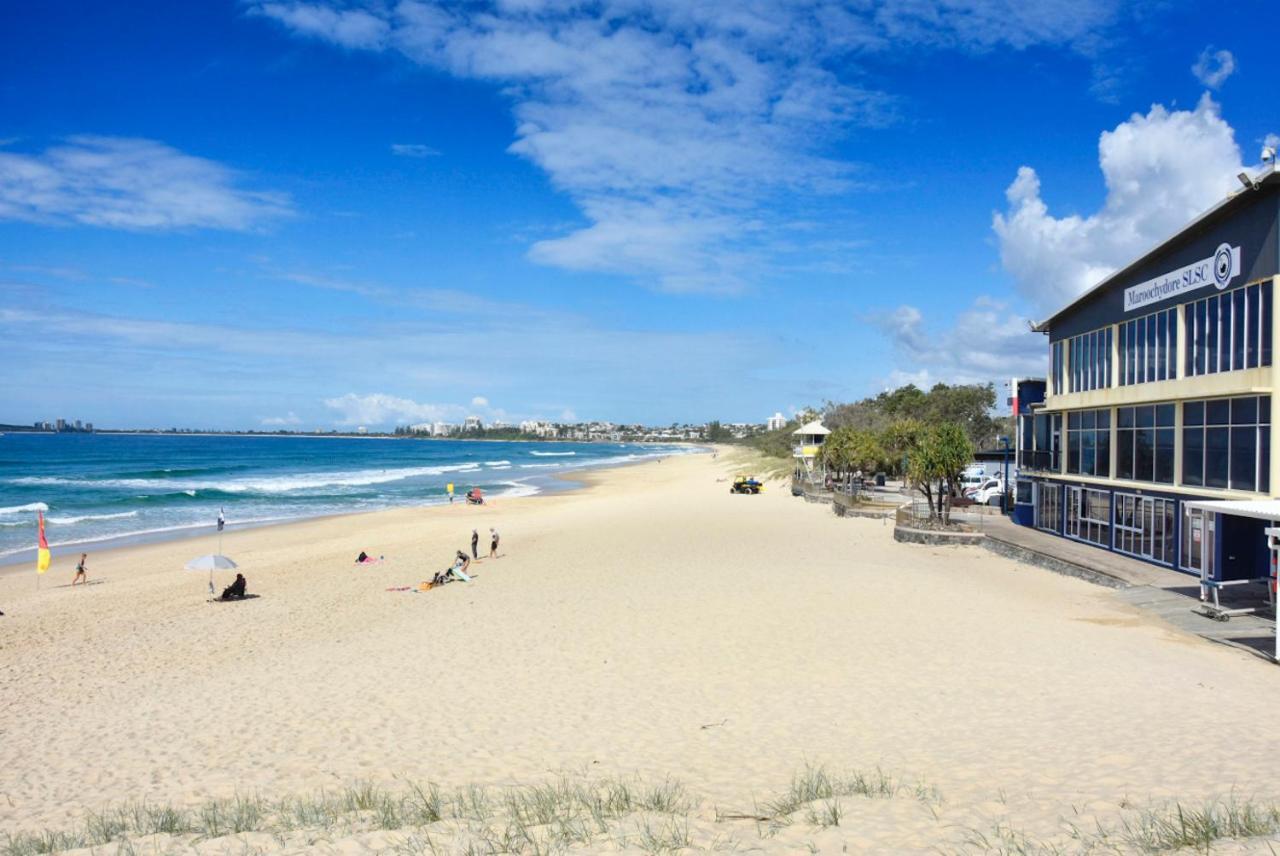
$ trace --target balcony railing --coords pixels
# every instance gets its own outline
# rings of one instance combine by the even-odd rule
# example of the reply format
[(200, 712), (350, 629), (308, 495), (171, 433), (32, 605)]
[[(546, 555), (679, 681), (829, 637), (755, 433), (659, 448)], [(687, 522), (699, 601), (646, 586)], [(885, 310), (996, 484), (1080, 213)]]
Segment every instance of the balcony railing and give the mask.
[(1018, 452), (1018, 464), (1021, 471), (1059, 471), (1059, 453), (1048, 450), (1029, 450), (1025, 449)]

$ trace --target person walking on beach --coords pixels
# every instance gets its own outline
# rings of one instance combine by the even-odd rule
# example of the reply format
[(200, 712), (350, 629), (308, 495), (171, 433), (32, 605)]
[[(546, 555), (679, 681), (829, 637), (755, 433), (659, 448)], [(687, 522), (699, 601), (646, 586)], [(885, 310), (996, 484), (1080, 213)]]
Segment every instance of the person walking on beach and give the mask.
[(478, 547), (479, 537), (477, 529), (473, 529), (471, 537), (471, 550), (473, 559), (478, 559)]
[(491, 541), (491, 546), (489, 558), (497, 558), (498, 556), (497, 552), (499, 543), (499, 534), (495, 528), (490, 527)]
[(76, 566), (76, 573), (73, 579), (72, 586), (74, 586), (78, 583), (82, 583), (87, 585), (87, 569), (86, 565), (87, 553), (82, 553), (79, 561)]

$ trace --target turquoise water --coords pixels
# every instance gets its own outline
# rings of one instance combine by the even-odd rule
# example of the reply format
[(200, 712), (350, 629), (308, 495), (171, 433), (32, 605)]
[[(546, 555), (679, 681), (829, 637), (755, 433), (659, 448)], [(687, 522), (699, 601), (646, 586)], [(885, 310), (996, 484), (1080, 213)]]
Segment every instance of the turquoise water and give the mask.
[(434, 441), (340, 438), (69, 434), (8, 434), (0, 437), (0, 564), (26, 561), (34, 555), (36, 519), (32, 504), (47, 503), (46, 535), (54, 551), (121, 539), (162, 538), (213, 532), (220, 508), (230, 529), (300, 518), (447, 502), (446, 484), (453, 481), (458, 498), (474, 485), (492, 497), (533, 495), (551, 486), (557, 473), (586, 467), (616, 465), (688, 451), (687, 447), (648, 444)]

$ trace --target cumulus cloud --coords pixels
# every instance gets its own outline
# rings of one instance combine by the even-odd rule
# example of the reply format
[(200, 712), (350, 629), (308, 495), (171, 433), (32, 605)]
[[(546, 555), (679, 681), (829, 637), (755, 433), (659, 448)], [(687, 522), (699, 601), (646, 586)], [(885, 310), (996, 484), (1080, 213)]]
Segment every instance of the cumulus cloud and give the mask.
[(344, 47), (355, 49), (377, 49), (385, 43), (391, 30), (386, 20), (376, 13), (357, 8), (336, 8), (317, 4), (265, 2), (251, 8), (251, 11), (275, 18), (301, 34), (320, 37)]
[(1193, 110), (1170, 110), (1156, 104), (1145, 114), (1135, 114), (1111, 131), (1103, 132), (1099, 142), (1099, 162), (1108, 193), (1101, 209), (1090, 215), (1053, 216), (1042, 196), (1040, 178), (1032, 167), (1022, 166), (1006, 192), (1008, 210), (993, 217), (1002, 263), (1014, 280), (1016, 288), (1038, 311), (1047, 312), (1060, 307), (1186, 224), (1190, 220), (1225, 197), (1243, 167), (1232, 127), (1220, 117), (1218, 106), (1206, 92)]
[[(952, 0), (941, 7), (912, 0), (883, 0), (851, 6), (770, 0), (725, 5), (663, 0), (609, 0), (594, 4), (505, 0), (467, 4), (431, 4), (410, 0), (360, 3), (260, 1), (251, 8), (295, 33), (351, 48), (394, 51), (424, 66), (501, 86), (512, 102), (517, 135), (509, 150), (537, 165), (579, 206), (586, 224), (532, 244), (531, 259), (565, 269), (633, 275), (668, 291), (735, 292), (773, 266), (784, 269), (789, 262), (762, 248), (762, 236), (779, 230), (810, 200), (830, 200), (859, 186), (859, 166), (826, 156), (831, 142), (852, 126), (880, 126), (895, 120), (896, 98), (863, 83), (855, 70), (841, 76), (831, 72), (859, 52), (917, 49), (989, 50), (1001, 46), (1020, 49), (1040, 44), (1077, 48), (1114, 22), (1118, 0), (1081, 0), (1072, 4), (1016, 3), (1009, 0)], [(834, 253), (830, 233), (812, 235), (813, 246), (794, 253), (809, 260)]]
[(325, 406), (337, 412), (336, 423), (345, 426), (365, 425), (378, 426), (460, 418), (463, 410), (455, 405), (424, 403), (383, 393), (372, 393), (364, 394), (348, 393), (339, 397), (324, 399)]
[(398, 156), (417, 158), (425, 158), (440, 155), (439, 151), (429, 146), (422, 144), (392, 144), (391, 149), (392, 153)]
[(471, 399), (471, 406), (477, 408), (483, 408), (487, 409), (490, 405), (488, 399), (482, 396), (476, 396)]
[(290, 411), (284, 416), (268, 417), (261, 419), (261, 425), (268, 427), (286, 427), (300, 424), (301, 420), (294, 412)]
[(1191, 69), (1193, 74), (1202, 85), (1217, 90), (1234, 72), (1236, 67), (1234, 55), (1228, 49), (1214, 51), (1210, 45), (1204, 49)]
[(1030, 332), (1028, 319), (1019, 316), (1007, 302), (980, 297), (972, 306), (957, 315), (948, 327), (929, 326), (919, 308), (906, 305), (874, 320), (891, 341), (901, 367), (887, 379), (895, 385), (910, 383), (926, 387), (937, 382), (960, 383), (985, 383), (1019, 375), (1044, 373), (1045, 345), (1043, 336)]
[(246, 230), (292, 212), (290, 202), (284, 194), (241, 189), (241, 177), (233, 170), (217, 162), (190, 155), (154, 140), (81, 135), (37, 154), (0, 151), (0, 218), (50, 223), (75, 223), (139, 231), (190, 228)]

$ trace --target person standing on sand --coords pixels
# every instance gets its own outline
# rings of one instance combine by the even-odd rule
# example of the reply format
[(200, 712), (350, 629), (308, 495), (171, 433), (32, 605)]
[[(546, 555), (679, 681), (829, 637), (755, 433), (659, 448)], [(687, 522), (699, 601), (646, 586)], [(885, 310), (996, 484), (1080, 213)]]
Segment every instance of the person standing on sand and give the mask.
[(477, 529), (473, 529), (471, 537), (471, 550), (473, 559), (478, 559), (478, 547), (479, 537)]
[(491, 547), (489, 557), (492, 558), (497, 558), (498, 556), (497, 552), (499, 543), (499, 535), (496, 529), (490, 526), (491, 542)]
[(72, 586), (74, 586), (78, 583), (82, 583), (87, 585), (87, 569), (86, 565), (87, 553), (82, 553), (79, 561), (76, 566), (76, 573), (73, 579)]

